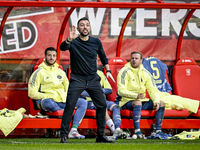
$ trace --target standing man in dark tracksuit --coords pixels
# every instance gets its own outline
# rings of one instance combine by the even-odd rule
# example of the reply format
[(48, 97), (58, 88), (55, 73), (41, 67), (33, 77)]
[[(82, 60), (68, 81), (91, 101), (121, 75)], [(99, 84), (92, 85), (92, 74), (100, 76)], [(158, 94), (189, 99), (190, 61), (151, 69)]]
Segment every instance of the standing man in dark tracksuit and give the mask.
[(97, 132), (96, 143), (114, 143), (114, 141), (109, 141), (105, 135), (105, 119), (106, 103), (105, 96), (102, 90), (100, 83), (100, 78), (97, 74), (97, 65), (96, 60), (98, 55), (102, 63), (107, 71), (106, 75), (112, 79), (114, 83), (115, 82), (109, 68), (108, 60), (103, 49), (101, 41), (97, 38), (89, 36), (91, 28), (89, 20), (85, 16), (78, 21), (77, 25), (77, 29), (80, 33), (77, 38), (76, 31), (76, 27), (72, 25), (72, 29), (69, 36), (66, 40), (61, 43), (60, 48), (62, 51), (69, 50), (70, 54), (71, 75), (70, 82), (68, 90), (66, 106), (63, 114), (61, 126), (61, 136), (60, 143), (67, 143), (66, 137), (69, 131), (69, 127), (72, 117), (73, 112), (77, 101), (82, 92), (85, 90), (88, 92), (94, 103), (97, 108), (96, 112), (97, 120)]

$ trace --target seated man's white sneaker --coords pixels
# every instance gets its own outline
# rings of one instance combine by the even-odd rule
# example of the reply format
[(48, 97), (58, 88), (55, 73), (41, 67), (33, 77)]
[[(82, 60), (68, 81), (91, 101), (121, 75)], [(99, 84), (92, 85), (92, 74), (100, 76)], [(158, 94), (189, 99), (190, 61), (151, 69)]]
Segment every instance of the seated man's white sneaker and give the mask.
[(114, 134), (112, 135), (119, 139), (126, 139), (127, 137), (127, 133), (125, 131), (124, 133), (122, 129), (116, 129)]
[(85, 137), (86, 136), (79, 134), (77, 130), (73, 130), (69, 132), (68, 137), (70, 139), (85, 139)]
[(144, 134), (141, 133), (141, 131), (139, 131), (135, 133), (132, 137), (132, 139), (147, 139)]

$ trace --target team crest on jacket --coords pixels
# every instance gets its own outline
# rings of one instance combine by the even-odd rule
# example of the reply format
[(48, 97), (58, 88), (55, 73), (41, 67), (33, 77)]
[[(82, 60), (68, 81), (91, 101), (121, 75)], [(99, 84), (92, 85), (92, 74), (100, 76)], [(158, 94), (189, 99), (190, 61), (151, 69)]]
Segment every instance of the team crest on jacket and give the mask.
[(59, 75), (58, 74), (57, 78), (60, 79), (63, 77)]

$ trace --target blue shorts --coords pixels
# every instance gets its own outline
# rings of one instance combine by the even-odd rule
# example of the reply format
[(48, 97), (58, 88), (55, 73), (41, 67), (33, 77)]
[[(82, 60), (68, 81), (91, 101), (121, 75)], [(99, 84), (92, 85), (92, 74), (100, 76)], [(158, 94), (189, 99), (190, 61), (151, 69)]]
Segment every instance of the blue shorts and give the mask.
[[(142, 110), (153, 110), (153, 102), (150, 98), (150, 100), (146, 102), (142, 102)], [(131, 101), (130, 101), (121, 107), (122, 110), (125, 109), (133, 110), (132, 104), (133, 100)]]
[[(87, 109), (96, 109), (96, 107), (92, 101), (86, 101), (88, 102)], [(110, 101), (106, 100), (107, 105), (107, 109), (110, 110), (110, 107), (114, 104), (116, 104), (112, 101)]]

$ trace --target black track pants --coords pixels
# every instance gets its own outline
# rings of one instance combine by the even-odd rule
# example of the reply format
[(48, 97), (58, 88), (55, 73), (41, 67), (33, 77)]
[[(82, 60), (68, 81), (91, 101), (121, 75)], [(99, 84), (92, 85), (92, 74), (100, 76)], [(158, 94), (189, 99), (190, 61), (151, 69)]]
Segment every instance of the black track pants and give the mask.
[(71, 76), (68, 91), (66, 105), (66, 107), (65, 107), (62, 119), (61, 128), (61, 137), (67, 136), (69, 132), (69, 127), (72, 117), (74, 109), (78, 99), (79, 98), (81, 93), (85, 90), (88, 92), (93, 101), (93, 102), (97, 109), (96, 111), (97, 125), (97, 136), (103, 136), (105, 133), (105, 113), (107, 105), (106, 103), (105, 96), (101, 87), (100, 82), (100, 77), (97, 75), (96, 75), (91, 79), (83, 79), (73, 76)]

